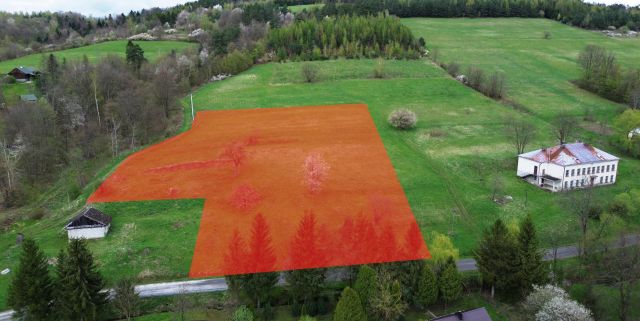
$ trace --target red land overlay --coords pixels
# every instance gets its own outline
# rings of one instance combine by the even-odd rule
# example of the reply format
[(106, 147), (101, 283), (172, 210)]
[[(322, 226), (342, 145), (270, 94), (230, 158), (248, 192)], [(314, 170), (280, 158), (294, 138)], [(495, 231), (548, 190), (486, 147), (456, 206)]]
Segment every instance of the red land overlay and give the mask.
[(87, 202), (109, 202), (203, 198), (205, 202), (191, 265), (190, 277), (203, 277), (420, 259), (429, 258), (429, 252), (366, 105), (335, 105), (264, 109), (212, 111), (199, 112), (191, 130), (129, 156), (91, 196)]

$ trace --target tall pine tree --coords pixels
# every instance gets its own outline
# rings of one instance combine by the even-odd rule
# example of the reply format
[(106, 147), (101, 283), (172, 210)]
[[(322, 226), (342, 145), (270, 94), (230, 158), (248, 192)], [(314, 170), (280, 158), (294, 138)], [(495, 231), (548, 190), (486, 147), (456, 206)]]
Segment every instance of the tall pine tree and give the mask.
[(361, 300), (364, 311), (371, 312), (371, 300), (377, 288), (378, 279), (376, 271), (368, 265), (362, 265), (359, 269), (356, 280), (354, 285), (354, 289), (358, 294)]
[(442, 269), (438, 281), (438, 287), (440, 296), (443, 301), (447, 304), (457, 300), (461, 297), (462, 293), (462, 278), (457, 269), (457, 267), (453, 257), (450, 257), (445, 264)]
[(133, 41), (128, 41), (126, 48), (126, 61), (135, 71), (139, 71), (142, 64), (145, 60), (144, 55), (144, 51), (139, 45), (132, 42)]
[(359, 297), (357, 292), (349, 287), (346, 287), (343, 291), (339, 300), (336, 307), (333, 318), (333, 321), (366, 321), (367, 319)]
[(521, 297), (526, 296), (532, 289), (532, 284), (544, 284), (547, 280), (547, 274), (546, 267), (543, 262), (543, 254), (538, 248), (538, 241), (534, 224), (529, 214), (521, 223), (517, 242), (519, 261), (519, 271), (521, 284), (520, 285)]
[(416, 294), (417, 300), (417, 305), (422, 308), (425, 308), (435, 303), (436, 303), (438, 295), (438, 288), (437, 279), (435, 274), (433, 270), (429, 265), (425, 264), (422, 269), (420, 277), (418, 281), (418, 289)]
[(107, 306), (107, 294), (101, 292), (104, 286), (103, 278), (98, 271), (93, 259), (92, 255), (87, 246), (85, 241), (81, 239), (70, 240), (67, 249), (67, 253), (59, 255), (58, 270), (57, 298), (59, 310), (58, 312), (62, 319), (69, 320), (89, 321), (100, 320)]
[(508, 230), (502, 220), (498, 219), (490, 229), (484, 232), (483, 237), (475, 254), (476, 259), (479, 271), (481, 274), (483, 283), (491, 287), (492, 298), (497, 290), (504, 298), (516, 298), (519, 296), (520, 276), (518, 271), (519, 260), (516, 242), (514, 237)]
[(8, 304), (15, 312), (14, 318), (27, 321), (35, 321), (56, 320), (52, 316), (53, 282), (48, 270), (47, 260), (44, 254), (33, 240), (27, 239), (22, 242), (22, 253), (20, 259), (19, 266), (14, 276), (9, 289), (8, 298)]

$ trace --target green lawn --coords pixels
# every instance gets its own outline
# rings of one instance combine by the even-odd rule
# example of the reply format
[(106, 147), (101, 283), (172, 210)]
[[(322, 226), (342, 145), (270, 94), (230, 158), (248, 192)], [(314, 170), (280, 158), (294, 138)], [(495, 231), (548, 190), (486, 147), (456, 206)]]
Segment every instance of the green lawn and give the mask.
[(313, 9), (314, 8), (320, 8), (324, 6), (324, 4), (320, 3), (318, 4), (313, 4), (301, 5), (289, 6), (287, 7), (290, 12), (294, 13), (298, 13), (304, 11), (304, 10), (309, 11)]
[[(590, 110), (602, 120), (608, 120), (619, 111), (619, 106), (580, 89), (568, 81), (579, 78), (580, 70), (577, 60), (580, 51), (590, 44), (601, 46), (615, 53), (621, 65), (627, 68), (640, 68), (640, 38), (610, 38), (599, 33), (571, 27), (548, 19), (494, 18), (472, 19), (436, 19), (410, 18), (402, 21), (411, 28), (415, 36), (426, 38), (428, 49), (439, 49), (441, 62), (457, 62), (465, 66), (476, 65), (488, 71), (503, 71), (507, 78), (509, 97), (523, 104), (540, 117), (550, 120), (560, 109), (582, 116), (586, 110)], [(543, 39), (544, 31), (550, 32), (551, 39)]]
[[(392, 75), (386, 79), (373, 79), (369, 76), (375, 62), (370, 60), (314, 62), (322, 72), (321, 81), (313, 84), (302, 83), (300, 73), (301, 63), (273, 64), (261, 65), (228, 80), (204, 86), (193, 94), (196, 110), (272, 107), (345, 103), (367, 103), (380, 134), (424, 235), (429, 240), (433, 232), (449, 233), (453, 225), (453, 240), (463, 256), (470, 256), (483, 230), (500, 217), (511, 223), (530, 213), (542, 233), (542, 246), (550, 246), (548, 239), (543, 236), (556, 226), (569, 226), (563, 237), (563, 243), (574, 243), (578, 235), (574, 219), (559, 206), (562, 195), (548, 193), (521, 181), (515, 175), (515, 151), (503, 133), (503, 123), (506, 116), (523, 117), (518, 111), (489, 99), (458, 83), (437, 67), (426, 61), (388, 61), (387, 68)], [(615, 186), (597, 189), (605, 197), (611, 197), (629, 187), (639, 187), (640, 183), (633, 178), (640, 170), (640, 161), (625, 159), (620, 164), (620, 178)], [(386, 118), (390, 111), (402, 107), (410, 108), (420, 116), (417, 129), (405, 132), (394, 130), (387, 125)], [(493, 175), (497, 175), (504, 181), (505, 193), (514, 197), (514, 201), (503, 207), (491, 201)], [(542, 117), (529, 116), (538, 129), (539, 137), (534, 146), (553, 145), (550, 124)], [(630, 218), (629, 228), (638, 228), (638, 218)], [(579, 134), (589, 137), (589, 132)]]
[[(75, 48), (52, 52), (59, 59), (65, 58), (68, 60), (75, 60), (82, 59), (85, 54), (88, 57), (89, 61), (94, 62), (100, 58), (112, 54), (118, 55), (124, 57), (127, 40), (118, 40), (116, 41), (111, 41)], [(167, 54), (173, 50), (179, 52), (188, 48), (196, 48), (198, 44), (179, 41), (139, 41), (135, 43), (140, 45), (144, 51), (146, 58), (150, 61), (154, 61), (160, 57)], [(39, 67), (44, 56), (47, 56), (51, 53), (47, 53), (27, 55), (16, 59), (0, 61), (0, 73), (4, 74), (18, 66), (28, 66)]]

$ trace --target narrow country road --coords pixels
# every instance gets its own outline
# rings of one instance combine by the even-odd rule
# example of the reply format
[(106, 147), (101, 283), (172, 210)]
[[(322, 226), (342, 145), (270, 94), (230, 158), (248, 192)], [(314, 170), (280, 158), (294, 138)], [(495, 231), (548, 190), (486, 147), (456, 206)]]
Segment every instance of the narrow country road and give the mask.
[[(228, 288), (224, 278), (213, 278), (209, 279), (182, 281), (147, 284), (136, 286), (136, 290), (142, 298), (150, 297), (169, 296), (181, 294), (215, 292), (225, 291)], [(559, 247), (555, 249), (556, 259), (564, 259), (578, 256), (578, 246), (571, 246)], [(624, 240), (619, 240), (611, 244), (613, 248), (632, 246), (640, 244), (640, 234), (633, 234), (624, 236)], [(458, 270), (462, 272), (477, 270), (476, 261), (472, 258), (465, 258), (457, 261)], [(12, 311), (0, 312), (0, 321), (11, 321)], [(554, 253), (554, 249), (546, 249), (543, 260), (548, 261), (553, 260)], [(342, 273), (336, 271), (327, 277), (331, 280), (337, 280), (341, 278)], [(286, 284), (282, 275), (278, 283), (282, 285)]]

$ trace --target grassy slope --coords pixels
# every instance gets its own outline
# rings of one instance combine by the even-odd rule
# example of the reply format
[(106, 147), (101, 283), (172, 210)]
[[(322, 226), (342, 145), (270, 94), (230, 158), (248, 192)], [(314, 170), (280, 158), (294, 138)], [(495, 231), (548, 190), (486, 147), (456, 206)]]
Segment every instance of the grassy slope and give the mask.
[[(95, 62), (101, 57), (111, 54), (119, 55), (124, 57), (127, 40), (118, 40), (116, 41), (111, 41), (75, 48), (52, 52), (59, 59), (65, 58), (68, 60), (75, 60), (82, 59), (85, 54), (91, 62)], [(140, 45), (145, 52), (145, 56), (148, 60), (153, 61), (162, 56), (168, 53), (173, 49), (177, 51), (181, 51), (188, 48), (198, 46), (194, 43), (175, 41), (139, 41), (135, 43)], [(32, 66), (36, 67), (40, 66), (43, 56), (51, 54), (48, 52), (43, 54), (34, 54), (0, 62), (0, 73), (4, 74), (8, 72), (16, 66)]]
[(297, 13), (301, 12), (305, 10), (309, 11), (313, 9), (314, 8), (319, 8), (325, 5), (323, 4), (309, 4), (305, 5), (301, 5), (289, 6), (287, 7), (289, 11), (293, 13)]

